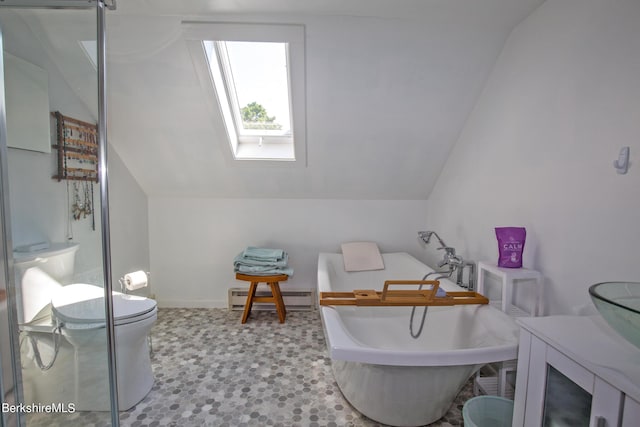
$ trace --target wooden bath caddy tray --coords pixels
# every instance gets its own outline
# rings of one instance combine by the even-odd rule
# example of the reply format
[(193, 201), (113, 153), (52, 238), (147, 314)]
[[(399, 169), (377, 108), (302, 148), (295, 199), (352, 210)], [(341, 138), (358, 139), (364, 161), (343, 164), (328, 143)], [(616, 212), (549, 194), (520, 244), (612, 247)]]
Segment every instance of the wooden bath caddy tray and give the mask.
[[(471, 291), (465, 291), (447, 292), (445, 297), (436, 297), (439, 281), (435, 280), (429, 281), (415, 280), (411, 281), (403, 280), (391, 280), (385, 281), (383, 291), (367, 290), (356, 290), (349, 292), (320, 292), (320, 305), (391, 306), (447, 306), (465, 304), (488, 304), (488, 299), (479, 293)], [(389, 285), (429, 285), (430, 289), (417, 289), (389, 290)]]

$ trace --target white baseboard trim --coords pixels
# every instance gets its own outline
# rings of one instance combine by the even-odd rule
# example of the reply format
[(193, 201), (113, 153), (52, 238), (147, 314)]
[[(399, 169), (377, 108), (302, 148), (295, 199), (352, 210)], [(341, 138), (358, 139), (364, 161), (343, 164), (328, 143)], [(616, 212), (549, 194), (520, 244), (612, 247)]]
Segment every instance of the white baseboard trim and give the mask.
[[(286, 309), (295, 311), (299, 310), (306, 311), (314, 310), (316, 306), (315, 289), (301, 289), (283, 288), (281, 285), (281, 292)], [(228, 306), (229, 310), (244, 310), (248, 294), (248, 288), (230, 288), (228, 291)], [(275, 305), (272, 303), (254, 303), (251, 310), (275, 310)], [(265, 287), (257, 290), (256, 296), (261, 296), (272, 297), (271, 291)]]
[(159, 308), (228, 308), (228, 300), (178, 300), (162, 299), (158, 299), (157, 302)]

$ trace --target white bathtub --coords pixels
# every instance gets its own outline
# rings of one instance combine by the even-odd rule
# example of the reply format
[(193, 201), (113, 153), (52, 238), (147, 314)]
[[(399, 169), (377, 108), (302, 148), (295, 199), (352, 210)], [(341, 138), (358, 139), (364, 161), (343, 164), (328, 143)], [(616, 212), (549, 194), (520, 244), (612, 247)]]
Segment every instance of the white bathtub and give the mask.
[[(449, 307), (432, 307), (428, 309), (424, 330), (418, 339), (413, 339), (409, 332), (411, 307), (380, 307), (322, 306), (321, 311), (326, 341), (336, 381), (347, 400), (361, 413), (378, 422), (398, 426), (417, 426), (434, 422), (444, 415), (457, 394), (474, 372), (486, 363), (516, 359), (519, 329), (514, 320), (502, 312), (487, 305), (461, 305)], [(405, 253), (393, 253), (383, 254), (385, 270), (345, 273), (341, 254), (320, 253), (318, 264), (318, 292), (343, 291), (358, 289), (382, 289), (385, 280), (419, 280), (432, 269)], [(463, 290), (450, 281), (441, 280), (440, 286), (448, 291)], [(414, 330), (418, 329), (424, 307), (417, 307), (414, 319)]]

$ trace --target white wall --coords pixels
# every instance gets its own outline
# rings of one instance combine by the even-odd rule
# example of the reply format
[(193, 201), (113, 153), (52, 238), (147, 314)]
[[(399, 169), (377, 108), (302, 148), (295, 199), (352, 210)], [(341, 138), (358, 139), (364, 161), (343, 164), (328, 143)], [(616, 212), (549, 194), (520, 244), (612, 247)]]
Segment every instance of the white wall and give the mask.
[[(96, 231), (92, 231), (92, 222), (90, 218), (68, 222), (67, 185), (66, 181), (58, 182), (51, 178), (57, 173), (55, 157), (57, 151), (52, 149), (51, 154), (8, 148), (8, 171), (10, 195), (12, 240), (14, 247), (42, 241), (59, 242), (65, 241), (72, 237), (80, 246), (76, 259), (76, 272), (86, 274), (87, 278), (97, 279), (101, 274), (102, 267), (101, 256), (100, 213), (96, 212)], [(49, 111), (60, 110), (63, 114), (91, 122), (95, 121), (91, 116), (87, 108), (73, 92), (49, 57), (46, 50), (28, 26), (15, 12), (3, 10), (0, 20), (3, 32), (4, 49), (12, 54), (46, 70), (49, 78)], [(94, 188), (96, 205), (99, 206), (99, 194), (97, 184)], [(68, 197), (73, 197), (73, 185)], [(56, 138), (53, 130), (51, 138)]]
[[(23, 245), (46, 241), (55, 243), (71, 240), (81, 245), (76, 257), (76, 273), (85, 273), (88, 280), (101, 277), (102, 266), (101, 257), (100, 212), (97, 208), (95, 221), (97, 230), (92, 231), (92, 221), (90, 217), (76, 221), (68, 221), (69, 213), (67, 206), (67, 181), (57, 182), (50, 177), (56, 172), (51, 158), (56, 153), (46, 154), (14, 149), (9, 149), (8, 161), (13, 248)], [(99, 208), (99, 188), (94, 186), (95, 200)], [(69, 195), (73, 198), (73, 184), (71, 184)]]
[[(439, 1), (379, 1), (363, 0), (343, 2), (262, 0), (253, 2), (155, 2), (151, 9), (144, 0), (129, 0), (107, 16), (110, 120), (116, 125), (111, 133), (115, 147), (149, 197), (286, 198), (412, 200), (426, 198), (511, 29), (542, 0)], [(266, 167), (260, 162), (233, 162), (221, 115), (199, 81), (183, 35), (182, 20), (301, 24), (305, 26), (307, 167)], [(227, 8), (240, 13), (219, 13)], [(50, 28), (52, 38), (58, 26)]]
[[(528, 232), (523, 265), (542, 271), (546, 278), (545, 301), (547, 313), (569, 313), (573, 307), (589, 303), (587, 288), (597, 282), (611, 280), (638, 280), (640, 229), (640, 111), (640, 2), (633, 0), (548, 0), (513, 31), (429, 199), (428, 223), (464, 256), (478, 260), (497, 261), (497, 245), (493, 229), (497, 226), (525, 226)], [(630, 146), (633, 164), (627, 175), (618, 175), (611, 164), (622, 146)]]
[[(76, 257), (76, 279), (98, 284), (103, 284), (100, 196), (98, 183), (94, 187), (95, 231), (90, 217), (69, 221), (68, 203), (73, 203), (73, 183), (70, 183), (68, 194), (66, 181), (59, 182), (51, 178), (57, 173), (56, 150), (52, 149), (51, 154), (8, 148), (8, 167), (13, 247), (44, 241), (61, 242), (71, 239), (81, 245)], [(140, 269), (148, 270), (149, 266), (147, 201), (146, 196), (114, 150), (109, 150), (112, 265), (113, 275), (116, 279), (129, 271)], [(66, 115), (90, 122), (96, 122), (89, 109), (78, 97), (63, 77), (43, 46), (20, 16), (13, 11), (4, 10), (0, 16), (5, 50), (46, 70), (49, 81), (49, 111), (59, 110)]]
[[(111, 145), (108, 153), (110, 234), (112, 278), (114, 278), (113, 289), (119, 290), (119, 284), (117, 280), (130, 272), (141, 270), (148, 272), (150, 268), (149, 250), (148, 201), (147, 197), (135, 179)], [(149, 287), (130, 292), (137, 295), (149, 295), (152, 291), (153, 278), (149, 278)]]
[[(102, 284), (102, 241), (101, 237), (100, 192), (98, 184), (94, 184), (95, 231), (90, 217), (68, 221), (69, 213), (67, 206), (67, 181), (58, 182), (50, 177), (55, 173), (54, 150), (52, 154), (47, 154), (9, 148), (8, 158), (13, 247), (42, 241), (59, 242), (66, 241), (70, 238), (81, 245), (76, 257), (76, 273), (79, 279), (86, 280), (90, 283)], [(115, 152), (111, 149), (109, 153), (112, 273), (115, 280), (128, 272), (138, 270), (149, 270), (147, 198)], [(70, 197), (73, 197), (73, 183), (70, 184)], [(120, 289), (116, 280), (113, 289)], [(142, 294), (146, 292), (141, 290), (135, 293)]]
[(233, 258), (247, 246), (252, 245), (281, 248), (289, 253), (294, 275), (287, 283), (287, 287), (316, 288), (317, 259), (319, 252), (339, 252), (341, 242), (367, 240), (377, 242), (382, 252), (405, 251), (419, 257), (424, 256), (424, 249), (417, 243), (416, 232), (424, 228), (427, 201), (369, 201), (282, 199), (234, 199), (149, 197), (149, 230), (153, 289), (161, 306), (226, 307), (228, 288), (242, 285), (234, 279)]

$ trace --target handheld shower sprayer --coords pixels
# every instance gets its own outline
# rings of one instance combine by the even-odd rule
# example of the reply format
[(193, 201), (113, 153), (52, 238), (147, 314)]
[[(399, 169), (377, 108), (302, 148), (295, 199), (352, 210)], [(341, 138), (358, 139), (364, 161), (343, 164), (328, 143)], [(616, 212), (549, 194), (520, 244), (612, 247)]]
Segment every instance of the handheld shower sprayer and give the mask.
[(441, 246), (442, 247), (447, 247), (443, 240), (439, 237), (435, 231), (418, 231), (418, 236), (425, 244), (429, 244), (430, 238), (431, 240), (432, 235), (435, 235)]

